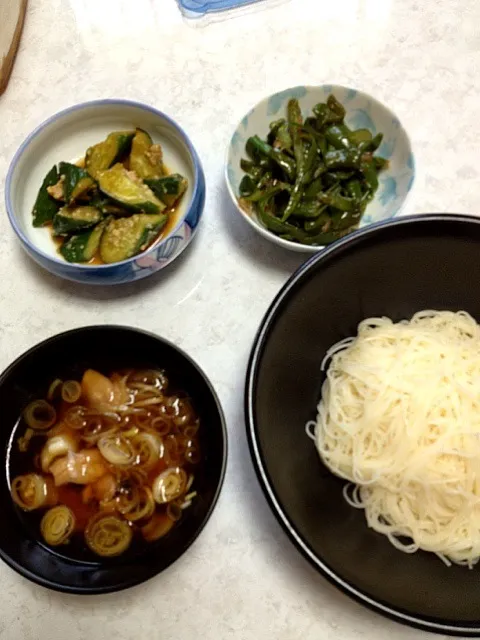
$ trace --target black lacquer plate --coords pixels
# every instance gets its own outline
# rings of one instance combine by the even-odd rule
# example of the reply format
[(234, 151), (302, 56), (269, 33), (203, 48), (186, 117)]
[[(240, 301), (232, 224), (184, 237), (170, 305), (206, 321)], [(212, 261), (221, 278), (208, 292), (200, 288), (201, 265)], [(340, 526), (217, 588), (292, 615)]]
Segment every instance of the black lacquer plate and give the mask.
[(312, 442), (305, 436), (305, 423), (315, 417), (322, 382), (320, 364), (328, 348), (341, 339), (355, 334), (358, 323), (368, 316), (385, 315), (399, 321), (422, 309), (467, 310), (480, 322), (480, 220), (469, 216), (431, 214), (424, 216), (406, 217), (371, 226), (340, 241), (308, 260), (285, 285), (272, 304), (259, 329), (250, 359), (246, 387), (246, 414), (249, 442), (258, 477), (273, 512), (295, 545), (312, 564), (336, 586), (365, 605), (398, 621), (441, 633), (480, 637), (480, 564), (472, 570), (458, 566), (446, 567), (435, 555), (424, 552), (409, 555), (396, 550), (385, 537), (367, 528), (363, 512), (350, 507), (342, 497), (343, 482), (328, 472), (322, 465)]
[(118, 369), (153, 367), (165, 369), (174, 384), (189, 394), (204, 427), (199, 430), (203, 459), (195, 479), (195, 490), (199, 493), (182, 519), (166, 537), (145, 547), (142, 553), (105, 560), (69, 558), (67, 549), (57, 552), (49, 549), (40, 542), (31, 527), (27, 527), (11, 501), (5, 468), (0, 485), (0, 507), (2, 516), (0, 530), (0, 557), (14, 569), (27, 578), (46, 587), (70, 593), (89, 594), (112, 592), (138, 584), (156, 575), (177, 560), (195, 540), (207, 522), (217, 501), (225, 473), (227, 453), (227, 434), (222, 409), (212, 386), (204, 374), (189, 356), (174, 345), (156, 336), (131, 328), (116, 326), (92, 326), (63, 333), (41, 343), (17, 359), (0, 377), (0, 448), (6, 461), (6, 450), (14, 427), (23, 408), (56, 377), (80, 376), (86, 368), (94, 368), (107, 374)]

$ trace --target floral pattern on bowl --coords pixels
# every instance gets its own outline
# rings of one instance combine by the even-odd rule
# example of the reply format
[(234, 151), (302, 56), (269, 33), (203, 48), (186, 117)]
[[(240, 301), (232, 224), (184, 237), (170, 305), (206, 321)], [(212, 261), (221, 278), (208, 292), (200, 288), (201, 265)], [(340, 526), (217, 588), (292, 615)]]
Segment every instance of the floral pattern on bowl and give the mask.
[(132, 265), (134, 272), (141, 271), (147, 269), (154, 273), (168, 265), (187, 247), (195, 231), (186, 221), (181, 227), (176, 230), (175, 235), (170, 236), (154, 251), (140, 257), (133, 262)]
[(298, 86), (284, 90), (264, 99), (249, 111), (240, 122), (233, 134), (228, 148), (225, 174), (228, 189), (236, 208), (244, 219), (262, 235), (275, 243), (293, 250), (310, 253), (316, 252), (324, 248), (301, 245), (278, 237), (270, 232), (260, 223), (255, 214), (248, 215), (239, 206), (237, 201), (239, 186), (244, 174), (240, 167), (241, 158), (246, 157), (245, 144), (248, 138), (256, 134), (263, 138), (266, 136), (271, 121), (285, 116), (288, 101), (292, 98), (298, 98), (304, 116), (310, 114), (313, 106), (320, 102), (325, 102), (331, 93), (345, 106), (347, 113), (345, 123), (353, 129), (368, 128), (374, 134), (382, 132), (384, 137), (377, 154), (389, 160), (389, 169), (379, 174), (379, 187), (374, 199), (369, 205), (360, 223), (360, 227), (392, 218), (400, 213), (413, 187), (415, 176), (415, 162), (409, 138), (399, 120), (391, 110), (374, 98), (358, 90), (337, 85), (328, 84), (320, 86)]

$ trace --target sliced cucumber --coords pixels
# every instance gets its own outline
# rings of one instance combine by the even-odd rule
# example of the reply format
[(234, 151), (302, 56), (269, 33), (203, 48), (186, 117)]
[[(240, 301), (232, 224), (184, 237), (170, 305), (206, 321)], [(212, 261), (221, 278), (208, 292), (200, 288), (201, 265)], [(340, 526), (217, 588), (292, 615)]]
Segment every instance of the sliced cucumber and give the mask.
[(32, 211), (34, 227), (41, 227), (52, 221), (55, 215), (62, 206), (62, 203), (56, 200), (48, 194), (47, 188), (56, 185), (59, 180), (59, 176), (56, 165), (46, 174), (41, 187), (39, 191)]
[(87, 172), (96, 179), (99, 173), (109, 168), (129, 153), (131, 145), (135, 132), (133, 131), (119, 131), (110, 133), (105, 140), (89, 148), (86, 153), (85, 164)]
[(149, 134), (143, 130), (137, 129), (133, 138), (129, 161), (129, 168), (133, 171), (142, 179), (151, 179), (158, 178), (164, 175), (165, 171), (163, 163), (163, 153), (160, 144), (154, 144)]
[(127, 211), (122, 207), (113, 201), (109, 198), (100, 193), (96, 193), (90, 201), (91, 205), (97, 208), (105, 215), (111, 215), (122, 216), (131, 215), (131, 211)]
[(99, 223), (103, 218), (102, 213), (96, 208), (92, 206), (79, 206), (77, 207), (64, 207), (60, 209), (53, 219), (53, 230), (56, 236), (68, 235), (91, 227)]
[(165, 209), (165, 205), (157, 198), (147, 185), (146, 185), (131, 172), (127, 171), (122, 164), (118, 163), (108, 170), (101, 172), (98, 176), (98, 182), (100, 190), (109, 198), (122, 207), (130, 211), (137, 212), (142, 212), (154, 214), (158, 213)]
[(171, 175), (156, 179), (146, 179), (145, 182), (162, 202), (169, 207), (172, 207), (179, 199), (187, 189), (188, 183), (187, 179), (179, 174), (171, 174)]
[(86, 195), (95, 186), (95, 182), (91, 176), (82, 168), (70, 163), (64, 162), (60, 162), (59, 167), (59, 173), (62, 178), (63, 176), (63, 186), (64, 198), (67, 204), (70, 205), (78, 199)]
[(92, 229), (73, 236), (66, 241), (62, 246), (60, 250), (63, 257), (69, 262), (78, 263), (87, 262), (91, 260), (97, 252), (99, 247), (102, 236), (108, 223), (108, 220), (104, 220)]
[(126, 218), (111, 219), (101, 239), (100, 246), (100, 255), (103, 262), (108, 264), (122, 261), (131, 257), (146, 249), (158, 234), (167, 222), (168, 216), (165, 214), (136, 214)]

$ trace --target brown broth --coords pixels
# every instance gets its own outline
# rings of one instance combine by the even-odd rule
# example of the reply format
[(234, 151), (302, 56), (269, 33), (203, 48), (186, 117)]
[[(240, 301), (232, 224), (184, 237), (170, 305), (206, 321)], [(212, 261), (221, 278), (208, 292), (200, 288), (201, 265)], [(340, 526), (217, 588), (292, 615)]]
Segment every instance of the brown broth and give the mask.
[[(167, 448), (162, 446), (156, 460), (152, 458), (147, 466), (143, 466), (141, 452), (136, 437), (142, 434), (147, 435), (147, 441), (152, 434), (155, 443), (166, 441), (155, 433), (154, 417), (163, 411), (172, 412), (172, 401), (181, 416), (187, 416), (185, 425), (177, 426), (172, 420), (169, 444), (186, 441), (181, 432), (190, 425), (198, 425), (198, 417), (191, 406), (179, 410), (174, 399), (187, 397), (181, 392), (170, 390), (169, 386), (163, 390), (163, 399), (153, 405), (154, 416), (144, 418), (145, 426), (139, 427), (135, 420), (136, 412), (126, 419), (122, 412), (123, 423), (111, 437), (111, 442), (119, 442), (116, 438), (120, 436), (132, 446), (137, 455), (129, 465), (118, 465), (104, 455), (112, 455), (108, 449), (100, 453), (98, 442), (86, 442), (89, 434), (85, 429), (75, 430), (68, 427), (68, 411), (75, 407), (90, 407), (90, 411), (99, 410), (92, 407), (92, 397), (105, 385), (117, 384), (122, 401), (132, 408), (138, 408), (146, 400), (159, 398), (159, 391), (133, 389), (127, 379), (127, 389), (118, 382), (122, 376), (113, 373), (108, 379), (94, 372), (98, 379), (86, 372), (82, 381), (83, 394), (77, 403), (69, 404), (63, 401), (52, 402), (57, 412), (57, 419), (51, 434), (40, 433), (32, 438), (26, 452), (19, 452), (18, 439), (25, 435), (27, 427), (23, 417), (19, 419), (13, 438), (8, 470), (11, 483), (17, 476), (35, 472), (52, 481), (61, 477), (59, 470), (64, 460), (67, 467), (78, 456), (86, 455), (89, 460), (98, 458), (103, 470), (99, 477), (88, 483), (79, 484), (75, 479), (56, 487), (56, 506), (63, 505), (70, 509), (75, 519), (75, 527), (67, 542), (50, 548), (58, 553), (82, 560), (104, 560), (105, 556), (93, 552), (86, 543), (85, 532), (89, 523), (102, 515), (113, 514), (130, 527), (133, 534), (132, 542), (124, 553), (138, 553), (153, 543), (144, 539), (142, 528), (160, 517), (176, 526), (172, 514), (180, 509), (167, 506), (174, 503), (180, 506), (195, 489), (195, 478), (199, 465), (188, 462), (185, 458), (176, 461), (176, 467), (183, 470), (175, 472), (185, 479), (193, 477), (193, 487), (183, 485), (183, 490), (172, 500), (163, 504), (154, 503), (153, 510), (138, 520), (129, 518), (129, 514), (122, 511), (122, 500), (127, 496), (145, 495), (144, 490), (152, 491), (155, 479), (168, 468), (173, 468), (165, 458)], [(78, 452), (68, 454), (57, 459), (50, 465), (48, 473), (42, 472), (40, 461), (42, 450), (50, 438), (67, 433), (78, 439)], [(28, 528), (41, 538), (40, 521), (52, 505), (26, 512), (18, 508), (19, 514)], [(97, 492), (101, 492), (97, 483), (101, 477), (104, 481), (111, 476), (115, 487), (115, 497), (108, 496), (102, 503)], [(193, 447), (199, 447), (198, 434), (187, 437)], [(88, 474), (94, 467), (89, 463), (82, 467)], [(188, 507), (178, 513), (184, 514), (188, 512)], [(127, 373), (131, 376), (134, 372), (122, 372), (124, 378)], [(76, 462), (70, 469), (77, 469)], [(108, 413), (113, 413), (115, 409), (110, 408)], [(162, 381), (166, 377), (162, 371)]]
[(94, 503), (85, 503), (82, 498), (83, 487), (77, 485), (69, 484), (59, 487), (58, 488), (58, 504), (62, 504), (70, 508), (75, 515), (76, 523), (76, 531), (83, 533), (89, 521), (98, 511), (98, 506)]

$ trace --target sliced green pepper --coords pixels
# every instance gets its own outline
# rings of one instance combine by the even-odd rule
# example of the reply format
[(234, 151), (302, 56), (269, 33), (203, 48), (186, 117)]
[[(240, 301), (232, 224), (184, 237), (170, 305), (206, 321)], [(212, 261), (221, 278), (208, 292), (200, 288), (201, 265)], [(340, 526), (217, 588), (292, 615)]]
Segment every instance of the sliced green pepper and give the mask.
[(332, 215), (332, 222), (331, 231), (343, 231), (347, 229), (351, 229), (353, 227), (357, 227), (363, 214), (363, 210), (358, 209), (347, 212), (345, 211), (338, 211)]
[(294, 240), (302, 244), (313, 245), (317, 245), (330, 244), (339, 239), (354, 229), (349, 229), (334, 231), (322, 231), (316, 234), (310, 235), (303, 230), (287, 222), (283, 222), (274, 216), (267, 212), (264, 208), (260, 208), (258, 215), (263, 224), (270, 230), (279, 235), (285, 235)]
[(345, 124), (345, 108), (334, 96), (330, 94), (325, 103), (316, 104), (310, 117), (303, 119), (298, 99), (288, 101), (287, 116), (271, 123), (266, 143), (255, 135), (247, 141), (246, 150), (252, 160), (242, 160), (241, 167), (249, 175), (241, 182), (240, 193), (245, 204), (253, 208), (268, 229), (283, 238), (306, 244), (320, 244), (330, 242), (357, 227), (366, 207), (378, 188), (378, 172), (388, 166), (388, 162), (373, 155), (381, 143), (383, 134), (374, 135), (367, 129), (352, 130)]
[(313, 107), (313, 111), (317, 118), (317, 127), (320, 129), (328, 124), (344, 122), (345, 114), (345, 110), (341, 104), (332, 95), (327, 98), (327, 103), (319, 103)]
[[(256, 164), (260, 164), (262, 159), (274, 162), (285, 174), (288, 180), (294, 180), (296, 172), (295, 163), (292, 159), (287, 156), (280, 151), (272, 147), (255, 135), (247, 140), (247, 151)], [(272, 166), (269, 161), (266, 166)]]
[(345, 117), (346, 113), (345, 109), (341, 103), (337, 100), (332, 93), (327, 99), (327, 106), (332, 113), (343, 120)]
[(338, 182), (348, 180), (356, 175), (356, 170), (334, 170), (336, 171), (331, 171), (327, 174), (331, 182), (335, 181)]
[(360, 202), (363, 196), (362, 188), (360, 180), (356, 179), (351, 179), (346, 184), (346, 189), (350, 196)]
[(317, 201), (312, 202), (304, 203), (299, 204), (295, 209), (292, 215), (297, 218), (308, 219), (316, 219), (324, 212), (328, 205)]
[[(256, 202), (260, 200), (267, 194), (273, 183), (273, 175), (269, 172), (265, 172), (256, 185), (256, 189), (246, 198), (252, 202)], [(284, 184), (277, 181), (279, 185)], [(281, 188), (274, 192), (282, 190)]]
[(241, 158), (240, 165), (241, 169), (246, 173), (250, 175), (253, 179), (258, 181), (261, 178), (265, 171), (263, 168), (257, 166), (252, 162)]
[(387, 159), (380, 157), (374, 157), (373, 159), (375, 167), (377, 171), (381, 171), (387, 169), (389, 165), (389, 161)]
[(372, 139), (372, 135), (370, 131), (366, 129), (358, 129), (350, 132), (350, 139), (351, 143), (357, 146), (363, 143), (370, 142)]
[(325, 156), (324, 159), (327, 169), (359, 168), (361, 152), (356, 148), (342, 150), (328, 151)]
[(312, 181), (305, 190), (304, 197), (307, 199), (315, 198), (319, 194), (323, 187), (323, 181), (321, 175)]
[(332, 225), (330, 212), (328, 211), (328, 207), (325, 206), (323, 213), (319, 217), (315, 219), (306, 220), (304, 223), (304, 228), (308, 235), (315, 235), (323, 231), (328, 231)]
[(241, 197), (246, 197), (251, 196), (255, 192), (256, 188), (256, 183), (253, 178), (249, 175), (245, 175), (241, 181), (239, 187), (239, 193)]
[(376, 168), (372, 158), (372, 161), (363, 161), (360, 166), (360, 169), (362, 173), (364, 178), (365, 184), (372, 198), (378, 188), (378, 177)]
[(334, 123), (339, 123), (343, 122), (344, 117), (340, 113), (336, 113), (329, 108), (326, 103), (320, 103), (313, 108), (313, 111), (317, 117), (317, 128), (322, 129), (326, 125)]
[(380, 146), (383, 140), (383, 134), (379, 133), (374, 137), (359, 144), (358, 147), (363, 153), (368, 152), (372, 153), (377, 150)]
[(334, 124), (329, 126), (325, 130), (325, 137), (328, 143), (332, 145), (336, 149), (342, 149), (349, 148), (352, 146), (350, 138), (351, 132), (349, 128), (344, 124)]
[(295, 184), (292, 190), (289, 201), (282, 216), (282, 221), (285, 222), (299, 205), (303, 195), (303, 188), (305, 184), (311, 176), (313, 164), (316, 156), (316, 145), (313, 137), (309, 135), (310, 145), (306, 145), (301, 134), (301, 129), (303, 122), (300, 106), (297, 99), (292, 99), (288, 102), (287, 111), (287, 116), (290, 134), (292, 138), (294, 154), (296, 162), (296, 177)]
[(270, 187), (266, 190), (257, 189), (257, 190), (245, 199), (251, 202), (257, 202), (268, 201), (274, 196), (283, 191), (291, 191), (291, 186), (285, 183), (277, 181), (276, 184)]
[(320, 202), (326, 205), (334, 208), (339, 210), (343, 212), (350, 212), (358, 209), (359, 203), (357, 200), (351, 197), (345, 197), (336, 192), (331, 194), (321, 194), (319, 197)]
[(292, 140), (286, 120), (282, 118), (270, 124), (270, 131), (267, 138), (268, 143), (275, 148), (288, 152), (290, 154), (292, 150)]

